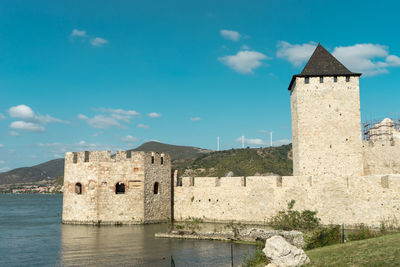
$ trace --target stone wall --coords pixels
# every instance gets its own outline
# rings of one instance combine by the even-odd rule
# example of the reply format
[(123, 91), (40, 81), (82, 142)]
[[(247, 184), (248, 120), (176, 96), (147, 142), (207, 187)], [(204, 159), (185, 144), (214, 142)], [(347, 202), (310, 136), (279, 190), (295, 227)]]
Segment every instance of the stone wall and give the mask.
[(337, 76), (337, 82), (334, 82), (334, 77), (325, 76), (320, 84), (320, 77), (309, 77), (309, 84), (305, 83), (305, 77), (297, 77), (291, 91), (292, 130), (293, 152), (293, 175), (297, 176), (310, 175), (317, 177), (321, 175), (332, 176), (357, 176), (362, 175), (362, 147), (359, 90), (359, 78), (352, 76), (348, 83), (345, 76)]
[[(112, 158), (109, 151), (94, 151), (90, 152), (67, 152), (65, 158), (63, 208), (63, 223), (98, 223), (109, 224), (122, 223), (126, 224), (135, 223), (143, 223), (161, 221), (170, 215), (171, 206), (170, 197), (170, 175), (171, 169), (169, 156), (148, 152), (135, 152), (117, 151), (116, 155)], [(164, 189), (158, 194), (154, 194), (152, 185), (155, 181), (159, 182)], [(125, 193), (116, 195), (116, 186), (119, 182), (125, 185)], [(82, 193), (78, 195), (75, 189), (78, 183), (82, 185)], [(163, 156), (163, 165), (159, 163)], [(152, 164), (152, 157), (157, 159)]]
[(365, 175), (386, 174), (400, 174), (400, 142), (397, 138), (394, 140), (371, 141), (363, 141), (363, 149), (364, 171)]
[(287, 176), (281, 177), (277, 176), (229, 177), (182, 177), (182, 186), (174, 186), (174, 215), (176, 220), (184, 220), (190, 217), (202, 218), (206, 221), (215, 222), (224, 222), (233, 221), (251, 223), (264, 223), (279, 211), (287, 207), (287, 203), (292, 199), (296, 200), (295, 209), (300, 210), (308, 209), (318, 211), (318, 215), (322, 220), (323, 224), (335, 223), (339, 224), (354, 225), (360, 223), (365, 223), (372, 226), (378, 226), (382, 220), (395, 217), (400, 218), (400, 175), (377, 175), (373, 176), (335, 177), (330, 176), (314, 178), (306, 176)]

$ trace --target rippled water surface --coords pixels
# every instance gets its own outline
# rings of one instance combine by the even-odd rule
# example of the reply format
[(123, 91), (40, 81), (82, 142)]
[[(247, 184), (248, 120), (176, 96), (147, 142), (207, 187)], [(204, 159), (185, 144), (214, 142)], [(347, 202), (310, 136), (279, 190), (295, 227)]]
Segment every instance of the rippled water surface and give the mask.
[[(183, 240), (154, 238), (154, 233), (167, 230), (165, 225), (117, 226), (103, 226), (61, 225), (62, 195), (20, 195), (0, 194), (0, 266), (153, 266), (171, 266), (169, 257), (173, 256), (176, 266), (230, 266), (230, 243), (213, 241)], [(238, 244), (233, 244), (235, 266), (239, 265), (246, 255), (251, 255), (254, 251), (254, 246)]]

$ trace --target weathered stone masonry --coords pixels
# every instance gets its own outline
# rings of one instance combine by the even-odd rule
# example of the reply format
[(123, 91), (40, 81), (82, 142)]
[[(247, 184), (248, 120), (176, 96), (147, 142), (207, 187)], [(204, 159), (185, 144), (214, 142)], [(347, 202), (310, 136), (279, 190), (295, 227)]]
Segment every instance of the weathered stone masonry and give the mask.
[[(65, 165), (63, 207), (63, 223), (73, 223), (114, 224), (119, 223), (128, 224), (161, 222), (171, 217), (171, 179), (171, 168), (169, 155), (150, 152), (135, 152), (117, 151), (115, 157), (111, 157), (110, 151), (89, 151), (84, 152), (66, 152)], [(117, 193), (118, 189), (126, 191)], [(79, 188), (81, 185), (81, 193)]]

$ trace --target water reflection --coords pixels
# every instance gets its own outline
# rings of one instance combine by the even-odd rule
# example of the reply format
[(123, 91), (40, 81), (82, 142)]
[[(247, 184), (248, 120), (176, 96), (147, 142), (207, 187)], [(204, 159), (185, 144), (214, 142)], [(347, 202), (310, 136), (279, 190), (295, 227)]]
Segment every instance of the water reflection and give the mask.
[[(64, 266), (110, 266), (114, 265), (131, 266), (170, 266), (170, 257), (173, 256), (177, 266), (230, 266), (230, 243), (195, 240), (180, 240), (172, 239), (154, 238), (154, 233), (166, 231), (166, 225), (111, 226), (104, 226), (100, 227), (79, 225), (63, 225), (60, 252), (60, 261), (57, 265)], [(235, 267), (243, 261), (244, 255), (253, 253), (255, 247), (241, 244), (234, 244), (234, 257)]]

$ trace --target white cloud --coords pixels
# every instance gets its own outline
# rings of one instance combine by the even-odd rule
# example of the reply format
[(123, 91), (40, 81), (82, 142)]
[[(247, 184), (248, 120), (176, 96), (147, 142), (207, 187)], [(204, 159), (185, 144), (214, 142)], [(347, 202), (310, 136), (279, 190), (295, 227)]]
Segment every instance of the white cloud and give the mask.
[(93, 46), (100, 47), (108, 43), (108, 40), (102, 39), (104, 38), (96, 37), (92, 39), (91, 40), (90, 42)]
[(0, 115), (0, 120), (6, 119), (6, 118), (1, 112)]
[(113, 108), (100, 108), (99, 110), (103, 112), (106, 112), (114, 114), (119, 114), (128, 116), (132, 117), (134, 116), (138, 116), (141, 114), (134, 110), (112, 109)]
[[(359, 72), (366, 76), (370, 76), (385, 73), (387, 73), (389, 67), (400, 67), (400, 57), (395, 55), (389, 54), (388, 47), (383, 45), (377, 44), (365, 43), (363, 44), (357, 44), (350, 46), (339, 46), (334, 48), (332, 54), (352, 72)], [(306, 62), (310, 57), (315, 49), (316, 43), (312, 42), (301, 44), (291, 44), (282, 40), (278, 45), (277, 57), (287, 60), (295, 66), (300, 66)]]
[(287, 60), (295, 66), (299, 66), (306, 62), (310, 57), (315, 49), (317, 45), (315, 42), (311, 42), (302, 44), (291, 44), (288, 42), (284, 41), (280, 41), (277, 46), (278, 50), (276, 56), (283, 59)]
[(147, 114), (150, 118), (157, 118), (161, 117), (161, 114), (156, 112), (152, 112)]
[(282, 139), (278, 140), (273, 140), (273, 146), (277, 146), (289, 144), (291, 143), (291, 140), (287, 139)]
[(270, 132), (266, 130), (265, 130), (258, 130), (259, 134), (260, 133), (266, 134)]
[(93, 136), (96, 137), (102, 134), (104, 132), (100, 131), (95, 133), (91, 136)]
[(149, 126), (141, 123), (140, 122), (137, 126), (137, 127), (145, 129), (149, 129)]
[(85, 30), (83, 30), (73, 29), (70, 35), (72, 37), (86, 37), (87, 35)]
[(21, 104), (23, 105), (14, 106), (10, 108), (9, 108), (8, 112), (11, 118), (18, 118), (22, 119), (31, 120), (35, 118), (35, 114), (34, 112), (29, 106), (25, 105)]
[(139, 139), (130, 135), (128, 135), (120, 139), (123, 141), (128, 142), (135, 142), (139, 141)]
[(0, 164), (5, 164), (5, 161), (1, 160), (0, 159)]
[(0, 144), (0, 148), (3, 148), (4, 146), (4, 144)]
[(239, 32), (231, 30), (221, 30), (220, 32), (221, 36), (225, 38), (226, 39), (230, 40), (235, 41), (235, 42), (239, 40), (241, 36)]
[(116, 109), (108, 108), (99, 108), (94, 110), (107, 114), (102, 114), (96, 115), (91, 118), (83, 114), (77, 114), (77, 118), (86, 121), (91, 127), (96, 128), (103, 129), (108, 128), (114, 126), (120, 127), (121, 126), (120, 122), (130, 122), (131, 118), (141, 114), (133, 110)]
[(97, 146), (97, 144), (91, 143), (87, 143), (86, 141), (82, 140), (77, 143), (75, 145), (79, 147), (89, 147), (93, 148)]
[(9, 131), (8, 135), (9, 134), (11, 136), (19, 136), (20, 134), (18, 132), (14, 131)]
[(41, 143), (37, 144), (37, 146), (42, 147), (55, 147), (63, 145), (64, 144), (57, 142), (53, 142), (55, 143)]
[(345, 46), (335, 47), (332, 54), (340, 61), (350, 70), (354, 72), (360, 72), (367, 76), (370, 76), (388, 72), (387, 67), (400, 67), (400, 59), (398, 56), (389, 54), (388, 47), (383, 45), (367, 43), (368, 44), (356, 44), (352, 46)]
[(78, 119), (81, 119), (87, 122), (88, 125), (94, 128), (103, 129), (109, 128), (112, 127), (120, 127), (120, 124), (117, 119), (112, 117), (101, 115), (97, 115), (91, 118), (87, 117), (87, 116), (82, 114), (78, 114)]
[(2, 172), (6, 171), (10, 169), (9, 167), (2, 167), (1, 169), (0, 167), (0, 172)]
[[(251, 139), (244, 138), (244, 143), (250, 145), (266, 145), (267, 143), (266, 141), (259, 138)], [(242, 142), (242, 137), (239, 137), (234, 141), (242, 143), (240, 142)]]
[(199, 121), (202, 119), (199, 117), (191, 117), (190, 120), (194, 122)]
[(249, 46), (244, 44), (245, 45), (242, 45), (241, 49), (244, 50), (250, 50), (250, 47)]
[(42, 125), (35, 123), (31, 122), (19, 121), (15, 121), (11, 123), (9, 127), (15, 130), (32, 131), (37, 132), (41, 132), (45, 131), (45, 129)]
[[(16, 130), (35, 131), (45, 131), (45, 125), (49, 123), (69, 123), (68, 121), (64, 121), (60, 119), (52, 117), (49, 115), (44, 115), (36, 114), (28, 105), (20, 104), (22, 105), (14, 106), (9, 108), (8, 112), (11, 118), (21, 119), (22, 120), (12, 122), (9, 127)], [(13, 136), (19, 135), (14, 131), (8, 133)]]
[(240, 51), (235, 55), (229, 55), (221, 57), (217, 59), (229, 67), (240, 73), (245, 74), (253, 73), (254, 69), (259, 68), (257, 67), (261, 66), (262, 60), (266, 60), (269, 59), (267, 56), (259, 52), (255, 51), (250, 51), (244, 50), (246, 51)]
[(114, 109), (108, 108), (100, 108), (99, 110), (102, 112), (106, 113), (110, 113), (112, 117), (118, 120), (129, 122), (131, 118), (135, 116), (139, 116), (141, 114), (133, 110)]

